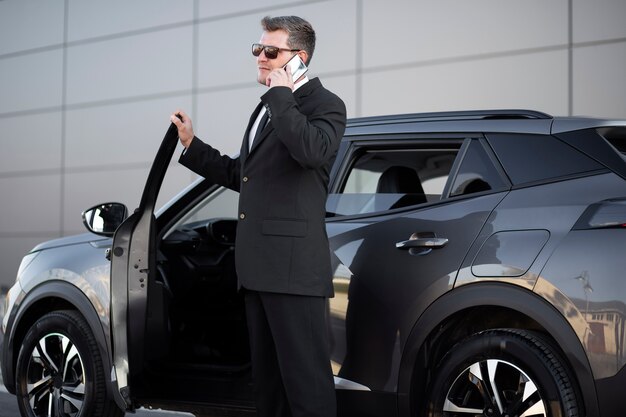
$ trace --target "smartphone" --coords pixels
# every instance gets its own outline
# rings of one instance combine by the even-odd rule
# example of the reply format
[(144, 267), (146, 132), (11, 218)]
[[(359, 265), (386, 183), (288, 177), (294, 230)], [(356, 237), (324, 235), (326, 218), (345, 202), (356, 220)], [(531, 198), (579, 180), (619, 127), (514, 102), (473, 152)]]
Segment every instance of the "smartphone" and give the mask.
[(284, 69), (288, 66), (290, 67), (293, 78), (293, 82), (295, 82), (304, 74), (308, 71), (308, 68), (301, 59), (297, 53), (285, 64)]

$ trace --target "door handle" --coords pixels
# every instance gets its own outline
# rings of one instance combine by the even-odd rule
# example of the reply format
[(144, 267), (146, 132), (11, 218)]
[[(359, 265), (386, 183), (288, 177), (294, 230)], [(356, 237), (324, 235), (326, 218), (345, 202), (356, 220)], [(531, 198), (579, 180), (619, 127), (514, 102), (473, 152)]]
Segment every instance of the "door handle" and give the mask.
[(448, 242), (448, 238), (438, 237), (432, 232), (426, 233), (414, 233), (408, 240), (397, 242), (396, 247), (397, 249), (408, 250), (411, 255), (425, 255), (429, 253), (434, 249), (441, 248), (445, 246)]
[(448, 243), (448, 238), (416, 238), (398, 242), (396, 244), (396, 248), (400, 249), (419, 248), (440, 248), (444, 246)]

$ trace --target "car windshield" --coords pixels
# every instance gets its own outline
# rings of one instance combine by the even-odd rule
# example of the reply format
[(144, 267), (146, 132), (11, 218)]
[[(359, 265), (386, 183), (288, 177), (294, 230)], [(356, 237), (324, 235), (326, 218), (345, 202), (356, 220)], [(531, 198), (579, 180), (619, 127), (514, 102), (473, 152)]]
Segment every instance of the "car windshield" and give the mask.
[[(191, 223), (195, 223), (212, 219), (225, 218), (236, 219), (237, 215), (237, 205), (239, 194), (227, 188), (221, 187), (211, 193), (180, 218), (164, 235), (165, 238), (174, 231), (178, 230)], [(172, 204), (169, 203), (161, 209), (164, 210)], [(198, 182), (194, 182), (190, 187), (197, 185)], [(180, 193), (187, 192), (189, 188)], [(177, 197), (171, 201), (176, 201)]]

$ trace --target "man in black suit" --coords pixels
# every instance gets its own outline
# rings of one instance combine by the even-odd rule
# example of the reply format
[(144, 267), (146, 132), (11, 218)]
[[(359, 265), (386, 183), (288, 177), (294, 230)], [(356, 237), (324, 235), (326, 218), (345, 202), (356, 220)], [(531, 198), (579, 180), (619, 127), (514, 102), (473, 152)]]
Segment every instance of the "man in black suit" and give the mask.
[(317, 78), (309, 79), (304, 75), (294, 82), (290, 70), (282, 67), (296, 54), (309, 65), (315, 46), (315, 33), (309, 23), (299, 17), (286, 16), (262, 19), (263, 32), (259, 43), (253, 45), (253, 55), (257, 56), (258, 82), (269, 87), (251, 117), (245, 132), (239, 158), (229, 158), (194, 136), (191, 120), (184, 112), (178, 111), (171, 116), (185, 150), (179, 162), (212, 181), (239, 192), (239, 218), (235, 253), (238, 278), (245, 295), (251, 349), (253, 376), (256, 383), (258, 416), (334, 416), (336, 412), (334, 387), (325, 317), (327, 297), (333, 296), (329, 247), (324, 218), (330, 170), (346, 125), (345, 105), (337, 96), (325, 89)]

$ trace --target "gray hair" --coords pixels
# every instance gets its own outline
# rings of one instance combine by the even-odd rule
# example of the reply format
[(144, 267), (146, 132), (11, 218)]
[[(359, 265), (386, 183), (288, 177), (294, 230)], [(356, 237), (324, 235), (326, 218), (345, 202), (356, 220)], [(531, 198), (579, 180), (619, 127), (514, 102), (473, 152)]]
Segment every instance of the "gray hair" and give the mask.
[(308, 55), (308, 59), (307, 66), (310, 62), (315, 48), (316, 36), (311, 24), (305, 20), (297, 16), (283, 16), (273, 17), (267, 16), (262, 19), (261, 24), (264, 30), (268, 32), (272, 32), (278, 30), (284, 30), (288, 35), (287, 43), (290, 49), (298, 49), (306, 51)]

